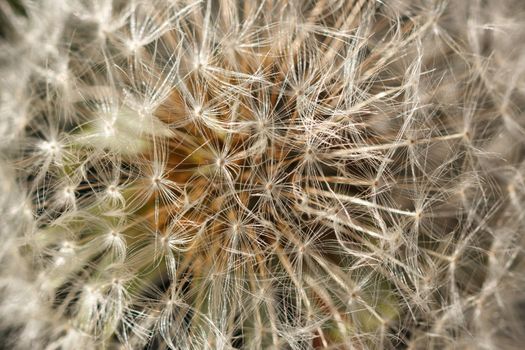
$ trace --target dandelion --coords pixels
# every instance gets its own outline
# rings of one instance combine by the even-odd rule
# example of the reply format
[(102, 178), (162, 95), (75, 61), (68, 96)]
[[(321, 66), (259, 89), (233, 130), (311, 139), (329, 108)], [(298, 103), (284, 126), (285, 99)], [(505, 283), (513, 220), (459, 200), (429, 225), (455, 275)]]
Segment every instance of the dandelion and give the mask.
[(0, 3), (1, 155), (0, 336), (3, 347), (17, 349), (452, 349), (514, 349), (523, 343), (524, 234), (524, 62), (525, 7), (515, 0), (501, 2), (329, 0), (311, 1), (261, 0), (45, 1), (19, 0)]

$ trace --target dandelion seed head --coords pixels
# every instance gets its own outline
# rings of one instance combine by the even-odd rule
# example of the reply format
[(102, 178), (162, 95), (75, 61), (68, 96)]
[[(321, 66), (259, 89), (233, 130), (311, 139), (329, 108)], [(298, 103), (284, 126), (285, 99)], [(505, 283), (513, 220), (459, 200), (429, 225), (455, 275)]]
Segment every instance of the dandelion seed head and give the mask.
[(464, 3), (412, 1), (234, 1), (226, 0), (40, 1), (24, 0), (0, 5), (0, 71), (2, 75), (0, 133), (7, 138), (0, 142), (0, 213), (4, 213), (0, 254), (0, 331), (9, 334), (9, 348), (206, 349), (349, 349), (442, 348), (515, 346), (524, 336), (517, 320), (518, 292), (523, 289), (524, 168), (523, 163), (524, 58), (517, 42), (523, 35), (522, 6), (515, 0)]

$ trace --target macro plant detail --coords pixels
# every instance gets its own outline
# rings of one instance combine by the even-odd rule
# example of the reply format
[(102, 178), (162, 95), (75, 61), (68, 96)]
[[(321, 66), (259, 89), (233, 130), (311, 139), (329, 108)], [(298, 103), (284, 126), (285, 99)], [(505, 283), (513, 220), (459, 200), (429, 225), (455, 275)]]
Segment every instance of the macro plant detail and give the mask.
[(0, 174), (0, 239), (0, 349), (518, 349), (525, 339), (524, 211), (525, 69), (525, 6), (518, 1), (332, 0), (305, 1), (293, 0), (71, 0), (11, 0), (0, 2)]

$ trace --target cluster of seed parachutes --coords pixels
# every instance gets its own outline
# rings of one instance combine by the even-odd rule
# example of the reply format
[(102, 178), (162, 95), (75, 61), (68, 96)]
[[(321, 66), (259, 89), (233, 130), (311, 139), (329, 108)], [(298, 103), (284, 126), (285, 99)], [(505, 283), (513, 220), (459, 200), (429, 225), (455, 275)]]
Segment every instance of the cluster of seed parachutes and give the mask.
[(14, 347), (138, 349), (327, 349), (442, 348), (472, 342), (494, 349), (496, 339), (517, 337), (500, 314), (509, 304), (500, 300), (524, 282), (518, 271), (522, 265), (524, 185), (520, 151), (509, 153), (500, 146), (523, 131), (522, 122), (513, 92), (503, 91), (484, 64), (491, 63), (477, 36), (451, 20), (451, 12), (468, 13), (475, 19), (479, 7), (404, 2), (344, 1), (81, 1), (50, 1), (0, 5), (3, 15), (12, 21), (1, 29), (9, 48), (6, 60), (5, 117), (1, 125), (6, 136), (3, 188), (11, 188), (14, 199), (6, 195), (3, 203), (18, 203), (5, 213), (19, 219), (7, 233), (1, 284), (7, 299), (0, 309), (3, 314), (16, 309), (20, 316), (0, 322)]

